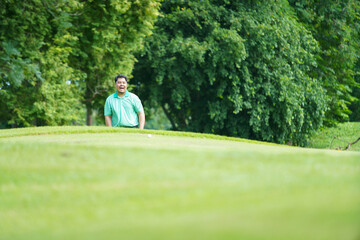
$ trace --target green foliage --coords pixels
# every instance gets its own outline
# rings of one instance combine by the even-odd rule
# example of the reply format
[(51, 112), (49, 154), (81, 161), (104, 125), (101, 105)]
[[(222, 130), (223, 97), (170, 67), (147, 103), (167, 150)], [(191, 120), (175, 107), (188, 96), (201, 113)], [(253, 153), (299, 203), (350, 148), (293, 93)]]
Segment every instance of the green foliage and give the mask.
[(80, 100), (75, 82), (82, 74), (68, 66), (68, 56), (72, 50), (71, 46), (77, 41), (76, 37), (71, 36), (68, 31), (71, 26), (68, 15), (73, 11), (77, 11), (78, 7), (75, 1), (37, 1), (6, 1), (1, 3), (0, 60), (0, 72), (1, 76), (0, 83), (0, 122), (4, 122), (18, 126), (45, 125), (62, 125), (77, 122), (82, 113)]
[(321, 126), (326, 107), (325, 94), (320, 83), (314, 79), (311, 73), (317, 67), (315, 55), (319, 50), (316, 42), (305, 28), (297, 22), (286, 1), (269, 1), (265, 3), (249, 2), (209, 1), (192, 2), (176, 1), (164, 1), (161, 9), (162, 15), (157, 21), (155, 30), (139, 59), (139, 63), (135, 66), (134, 77), (142, 83), (139, 87), (141, 98), (149, 102), (158, 102), (163, 108), (176, 129), (213, 133), (282, 143), (305, 144), (308, 134)]
[[(91, 1), (86, 1), (82, 3), (81, 11), (73, 17), (71, 32), (71, 36), (76, 36), (78, 40), (70, 57), (70, 62), (72, 67), (81, 71), (87, 75), (80, 84), (83, 93), (82, 96), (87, 108), (88, 117), (90, 117), (93, 107), (99, 112), (103, 112), (104, 102), (110, 91), (112, 92), (114, 88), (114, 77), (120, 73), (128, 75), (131, 73), (135, 60), (133, 53), (142, 47), (144, 37), (151, 34), (151, 30), (154, 21), (158, 14), (158, 10), (159, 4), (157, 0), (129, 1), (120, 0), (112, 1), (95, 0)], [(88, 118), (88, 125), (92, 121)]]
[(171, 129), (171, 124), (169, 120), (161, 107), (156, 108), (154, 107), (149, 107), (145, 106), (144, 109), (144, 110), (146, 114), (146, 123), (145, 128), (148, 129), (159, 129), (166, 130)]
[[(64, 63), (67, 59), (69, 53), (58, 47), (50, 47), (45, 56), (43, 57), (48, 60), (43, 65), (44, 78), (52, 80), (48, 81), (45, 81), (39, 89), (38, 98), (34, 104), (34, 108), (38, 114), (38, 121), (41, 121), (42, 125), (48, 125), (53, 126), (58, 125), (81, 124), (85, 123), (83, 120), (85, 115), (84, 106), (80, 103), (81, 95), (80, 89), (77, 86), (78, 80), (83, 78), (84, 74), (69, 67)], [(70, 75), (73, 78), (67, 79)]]
[(8, 0), (0, 3), (0, 103), (0, 122), (2, 126), (10, 124), (16, 126), (82, 124), (84, 102), (90, 114), (93, 106), (102, 108), (104, 99), (113, 85), (113, 77), (120, 73), (130, 74), (135, 60), (133, 52), (141, 48), (143, 37), (151, 33), (152, 24), (158, 13), (159, 3), (155, 0), (131, 1), (115, 0), (111, 1), (45, 0), (16, 1)]
[(357, 98), (349, 107), (349, 108), (351, 111), (352, 112), (350, 116), (350, 121), (356, 121), (360, 122), (360, 89), (358, 88), (357, 88), (353, 90), (353, 96)]
[[(354, 101), (349, 107), (349, 108), (352, 112), (350, 116), (350, 121), (356, 122), (354, 121), (360, 122), (360, 58), (359, 58), (355, 67), (355, 70), (356, 74), (354, 78), (358, 86), (354, 88), (352, 94), (357, 100)], [(359, 52), (360, 52), (360, 49), (359, 47)]]
[(354, 93), (359, 86), (355, 79), (356, 73), (356, 63), (360, 61), (360, 2), (357, 0), (346, 0), (342, 1), (332, 0), (323, 0), (319, 1), (315, 0), (288, 0), (294, 8), (298, 18), (307, 28), (319, 43), (321, 50), (318, 56), (318, 68), (314, 69), (312, 75), (323, 82), (323, 85), (327, 91), (327, 95), (329, 99), (329, 109), (326, 113), (325, 124), (329, 126), (333, 125), (338, 122), (347, 121), (351, 112), (348, 107), (350, 103), (356, 101)]

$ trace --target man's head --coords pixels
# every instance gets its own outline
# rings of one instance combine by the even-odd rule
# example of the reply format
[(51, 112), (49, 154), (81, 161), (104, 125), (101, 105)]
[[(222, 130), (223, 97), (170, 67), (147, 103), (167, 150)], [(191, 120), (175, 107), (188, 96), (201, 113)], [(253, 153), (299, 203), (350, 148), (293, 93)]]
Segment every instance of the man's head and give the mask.
[(115, 84), (119, 78), (124, 78), (127, 82), (127, 77), (124, 75), (120, 74), (116, 76), (115, 79)]
[(115, 85), (117, 92), (117, 94), (121, 96), (125, 94), (127, 90), (127, 77), (125, 75), (121, 75), (121, 74), (115, 77)]

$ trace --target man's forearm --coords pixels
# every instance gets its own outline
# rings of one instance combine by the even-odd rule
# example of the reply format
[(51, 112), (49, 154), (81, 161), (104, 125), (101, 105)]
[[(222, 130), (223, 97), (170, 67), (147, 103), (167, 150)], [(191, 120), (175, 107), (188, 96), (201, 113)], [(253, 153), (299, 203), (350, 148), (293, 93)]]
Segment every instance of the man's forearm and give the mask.
[(139, 113), (138, 112), (139, 124), (139, 129), (144, 129), (145, 121), (145, 116), (144, 111)]
[(106, 126), (111, 127), (112, 127), (112, 125), (111, 116), (105, 116), (105, 122)]

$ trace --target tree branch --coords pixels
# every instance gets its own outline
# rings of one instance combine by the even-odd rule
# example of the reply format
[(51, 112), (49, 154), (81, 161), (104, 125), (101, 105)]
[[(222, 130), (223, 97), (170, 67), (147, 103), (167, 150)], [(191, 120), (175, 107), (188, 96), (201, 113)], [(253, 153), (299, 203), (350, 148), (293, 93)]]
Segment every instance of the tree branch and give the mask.
[(94, 98), (98, 95), (102, 95), (104, 93), (108, 91), (105, 89), (100, 89), (97, 87), (95, 87), (95, 90), (91, 90), (93, 89), (89, 90), (92, 92), (92, 95), (82, 101), (85, 103), (90, 102), (92, 102)]
[(358, 139), (351, 143), (349, 143), (345, 149), (345, 150), (349, 150), (351, 145), (355, 144), (356, 143), (360, 140), (360, 136)]
[[(344, 147), (344, 150), (349, 150), (351, 146), (352, 145), (358, 142), (359, 140), (360, 142), (360, 137), (356, 140), (353, 142), (348, 143), (347, 141), (343, 140), (340, 138), (336, 136), (334, 136), (330, 144), (330, 147), (329, 148), (331, 149), (333, 141), (335, 140), (333, 139), (337, 139), (348, 144), (346, 145), (348, 146)], [(342, 150), (341, 147), (339, 147), (336, 149)]]

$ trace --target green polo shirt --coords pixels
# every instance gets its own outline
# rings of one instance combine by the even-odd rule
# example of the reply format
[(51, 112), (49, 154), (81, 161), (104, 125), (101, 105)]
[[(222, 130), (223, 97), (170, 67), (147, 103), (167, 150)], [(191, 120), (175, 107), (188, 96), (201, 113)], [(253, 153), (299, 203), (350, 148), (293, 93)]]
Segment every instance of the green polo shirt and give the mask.
[(133, 127), (139, 125), (138, 117), (138, 113), (143, 111), (143, 107), (139, 98), (134, 94), (126, 91), (125, 95), (121, 98), (117, 95), (117, 92), (116, 92), (108, 97), (105, 104), (104, 109), (104, 116), (111, 116), (112, 124), (113, 127), (123, 127), (121, 126)]

